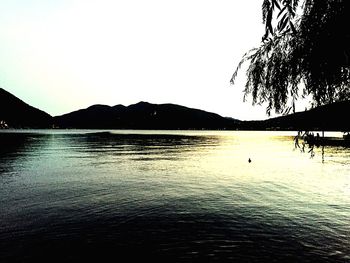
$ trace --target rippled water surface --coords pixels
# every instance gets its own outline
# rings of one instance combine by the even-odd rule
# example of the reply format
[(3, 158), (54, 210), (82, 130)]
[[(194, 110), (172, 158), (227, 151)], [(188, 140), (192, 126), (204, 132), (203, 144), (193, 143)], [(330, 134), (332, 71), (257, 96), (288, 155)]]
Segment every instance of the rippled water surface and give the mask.
[(350, 148), (328, 147), (315, 149), (315, 156), (294, 149), (293, 133), (257, 132), (121, 131), (98, 132), (94, 131), (36, 131), (16, 132), (0, 132), (0, 262), (58, 261), (62, 262), (91, 259), (99, 260), (162, 259), (166, 262), (350, 262)]

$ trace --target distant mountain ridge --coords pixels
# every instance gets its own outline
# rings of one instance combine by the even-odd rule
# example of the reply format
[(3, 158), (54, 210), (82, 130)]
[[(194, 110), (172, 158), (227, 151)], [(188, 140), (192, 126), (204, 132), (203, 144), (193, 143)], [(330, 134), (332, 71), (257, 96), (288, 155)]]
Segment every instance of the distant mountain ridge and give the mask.
[(246, 129), (263, 130), (267, 129), (276, 130), (316, 130), (339, 131), (350, 131), (350, 120), (348, 116), (350, 112), (350, 101), (342, 101), (334, 103), (317, 107), (307, 111), (302, 112), (298, 112), (290, 115), (282, 116), (261, 121), (249, 121), (241, 122), (240, 129)]
[(53, 117), (45, 112), (31, 106), (0, 87), (0, 128), (70, 128), (93, 129), (182, 129), (211, 129), (216, 130), (220, 129), (233, 130), (309, 130), (350, 131), (350, 122), (347, 115), (350, 111), (350, 101), (344, 101), (322, 106), (306, 111), (260, 121), (242, 121), (231, 118), (225, 118), (217, 114), (174, 104), (153, 104), (146, 102), (141, 102), (127, 106), (119, 105), (114, 106), (100, 105), (95, 105), (59, 116)]
[(173, 104), (153, 104), (146, 102), (140, 102), (129, 106), (117, 105), (112, 107), (105, 105), (94, 105), (87, 108), (76, 111), (60, 116), (54, 117), (54, 122), (56, 126), (63, 128), (98, 128), (121, 129), (235, 129), (240, 121), (225, 118), (217, 114)]
[(5, 90), (0, 87), (0, 124), (2, 121), (2, 126), (6, 127), (7, 126), (13, 128), (50, 128), (52, 125), (52, 116), (45, 112), (31, 106), (21, 100)]

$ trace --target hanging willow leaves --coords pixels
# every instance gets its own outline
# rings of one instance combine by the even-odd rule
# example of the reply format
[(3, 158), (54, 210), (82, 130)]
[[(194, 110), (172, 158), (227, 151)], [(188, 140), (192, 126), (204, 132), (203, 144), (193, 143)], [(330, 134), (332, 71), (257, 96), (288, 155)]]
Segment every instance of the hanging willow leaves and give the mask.
[(350, 1), (344, 0), (264, 0), (262, 7), (263, 22), (265, 26), (265, 32), (261, 45), (257, 48), (251, 50), (244, 55), (232, 77), (231, 83), (233, 83), (243, 63), (248, 61), (247, 78), (243, 97), (252, 96), (253, 104), (267, 103), (267, 113), (273, 110), (277, 113), (285, 113), (295, 109), (295, 104), (300, 95), (312, 97), (316, 106), (339, 100), (345, 100), (350, 98), (350, 67), (349, 63), (350, 49), (350, 30), (347, 25), (350, 17)]

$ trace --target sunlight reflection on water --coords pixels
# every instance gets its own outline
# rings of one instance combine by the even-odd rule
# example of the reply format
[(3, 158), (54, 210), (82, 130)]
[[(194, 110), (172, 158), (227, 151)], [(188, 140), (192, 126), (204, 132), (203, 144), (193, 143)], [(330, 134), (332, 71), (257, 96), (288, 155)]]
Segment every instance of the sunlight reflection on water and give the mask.
[(344, 262), (350, 259), (350, 207), (350, 170), (349, 165), (350, 149), (326, 146), (324, 163), (322, 163), (321, 149), (317, 148), (314, 157), (293, 148), (293, 133), (286, 132), (130, 131), (112, 131), (100, 133), (95, 131), (34, 131), (30, 133), (0, 133), (0, 194), (1, 206), (0, 245), (3, 249), (0, 253), (0, 259), (29, 261), (49, 258), (60, 251), (58, 259), (98, 258), (117, 255), (121, 256), (188, 261), (198, 260), (225, 261), (237, 260), (250, 262), (287, 260), (291, 261)]

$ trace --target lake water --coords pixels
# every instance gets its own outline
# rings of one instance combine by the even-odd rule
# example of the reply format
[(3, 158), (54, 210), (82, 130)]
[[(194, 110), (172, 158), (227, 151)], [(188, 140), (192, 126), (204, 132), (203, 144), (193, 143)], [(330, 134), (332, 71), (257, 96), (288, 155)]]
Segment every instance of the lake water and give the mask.
[(350, 262), (350, 148), (328, 147), (315, 149), (313, 158), (310, 153), (294, 149), (293, 139), (294, 133), (287, 132), (165, 131), (59, 131), (24, 131), (0, 132), (0, 262), (72, 261), (95, 259), (98, 263), (108, 259), (128, 261), (134, 259), (185, 262)]

